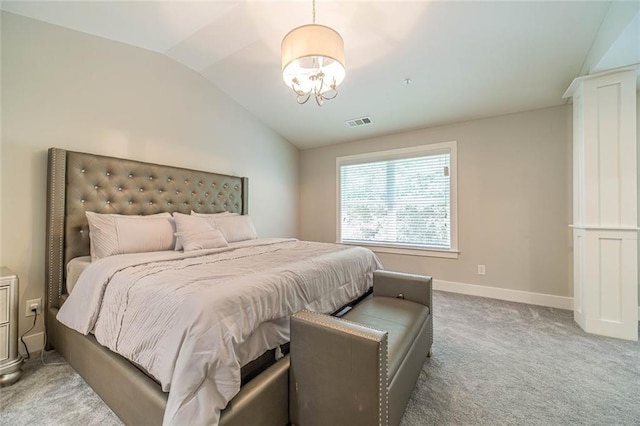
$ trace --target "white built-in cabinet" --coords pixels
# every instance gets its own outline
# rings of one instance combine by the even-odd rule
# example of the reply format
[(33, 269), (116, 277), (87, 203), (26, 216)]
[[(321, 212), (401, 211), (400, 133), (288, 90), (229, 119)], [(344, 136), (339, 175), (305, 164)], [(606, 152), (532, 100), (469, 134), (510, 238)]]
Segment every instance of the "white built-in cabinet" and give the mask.
[(629, 67), (576, 78), (564, 95), (573, 99), (573, 223), (574, 261), (574, 318), (586, 332), (631, 340), (638, 340), (638, 241), (637, 200), (636, 67)]

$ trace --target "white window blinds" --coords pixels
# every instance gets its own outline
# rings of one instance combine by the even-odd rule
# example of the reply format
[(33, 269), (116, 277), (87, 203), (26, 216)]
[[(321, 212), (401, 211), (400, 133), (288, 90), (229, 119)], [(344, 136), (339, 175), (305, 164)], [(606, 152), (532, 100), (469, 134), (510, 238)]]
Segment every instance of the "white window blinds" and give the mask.
[(451, 249), (451, 154), (438, 149), (436, 153), (419, 153), (409, 158), (397, 158), (380, 161), (374, 158), (369, 161), (352, 164), (339, 164), (340, 190), (340, 238), (342, 242), (355, 243), (363, 243), (420, 248)]

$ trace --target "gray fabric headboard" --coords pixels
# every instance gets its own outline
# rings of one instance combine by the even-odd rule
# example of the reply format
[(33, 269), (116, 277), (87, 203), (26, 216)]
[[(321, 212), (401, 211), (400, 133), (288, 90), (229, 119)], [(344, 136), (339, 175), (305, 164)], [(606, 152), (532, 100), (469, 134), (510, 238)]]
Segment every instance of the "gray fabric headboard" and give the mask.
[(89, 231), (85, 211), (131, 215), (145, 215), (163, 212), (178, 212), (189, 214), (192, 210), (202, 213), (212, 213), (226, 211), (243, 214), (248, 213), (248, 178), (238, 177), (129, 160), (51, 148), (48, 153), (47, 222), (47, 259), (46, 272), (48, 288), (46, 306), (58, 307), (60, 296), (63, 292), (66, 263), (75, 257), (89, 255)]

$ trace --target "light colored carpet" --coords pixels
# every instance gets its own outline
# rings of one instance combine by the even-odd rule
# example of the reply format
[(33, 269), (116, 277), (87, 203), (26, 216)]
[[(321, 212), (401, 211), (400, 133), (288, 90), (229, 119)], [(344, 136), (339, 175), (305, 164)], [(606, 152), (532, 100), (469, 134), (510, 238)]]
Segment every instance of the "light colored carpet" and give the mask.
[(569, 311), (448, 293), (436, 292), (434, 296), (434, 337), (433, 356), (425, 363), (401, 426), (438, 425), (640, 425), (640, 343), (588, 335), (573, 321), (573, 312)]
[[(100, 398), (68, 364), (60, 365), (42, 365), (37, 353), (23, 365), (23, 374), (19, 381), (8, 387), (0, 388), (0, 425), (25, 426), (45, 425), (57, 426), (70, 425), (105, 426), (121, 426), (122, 422), (118, 418), (104, 403)], [(64, 361), (60, 355), (54, 352), (45, 356), (45, 363), (59, 363)]]
[[(640, 344), (585, 334), (573, 321), (573, 312), (442, 292), (434, 292), (434, 337), (433, 357), (426, 361), (401, 426), (438, 425), (640, 425)], [(0, 389), (0, 425), (121, 425), (120, 421), (69, 366), (42, 366), (39, 361), (33, 359), (25, 364), (25, 373), (19, 382), (9, 387)], [(59, 356), (51, 353), (46, 360), (61, 361)]]

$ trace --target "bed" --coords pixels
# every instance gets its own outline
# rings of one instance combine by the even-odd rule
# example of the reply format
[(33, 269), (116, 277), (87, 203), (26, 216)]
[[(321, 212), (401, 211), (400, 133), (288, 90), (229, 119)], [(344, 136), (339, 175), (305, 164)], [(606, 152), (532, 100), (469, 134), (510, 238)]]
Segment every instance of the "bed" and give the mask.
[[(74, 368), (126, 424), (150, 424), (196, 422), (216, 423), (219, 409), (224, 408), (219, 419), (221, 425), (249, 424), (280, 425), (288, 423), (288, 364), (286, 336), (270, 341), (266, 350), (253, 353), (242, 360), (241, 373), (233, 372), (232, 392), (217, 382), (209, 389), (209, 384), (227, 364), (219, 361), (217, 371), (208, 358), (203, 361), (191, 356), (208, 352), (200, 346), (202, 338), (216, 327), (206, 322), (206, 332), (194, 337), (192, 331), (201, 325), (183, 317), (196, 317), (201, 320), (202, 315), (182, 315), (172, 322), (187, 324), (188, 333), (181, 331), (181, 339), (195, 339), (193, 345), (187, 340), (167, 351), (175, 354), (171, 361), (177, 365), (165, 379), (153, 369), (154, 364), (133, 363), (99, 343), (100, 335), (98, 323), (86, 322), (84, 333), (61, 324), (57, 317), (59, 313), (71, 310), (86, 289), (90, 289), (93, 282), (103, 282), (97, 265), (90, 265), (79, 279), (74, 271), (78, 283), (70, 296), (66, 286), (68, 262), (90, 254), (89, 228), (84, 212), (113, 213), (124, 215), (150, 215), (168, 212), (189, 215), (193, 210), (204, 214), (225, 212), (243, 215), (248, 214), (248, 179), (51, 148), (49, 152), (48, 173), (46, 330), (48, 334), (47, 347), (57, 349)], [(156, 275), (167, 274), (173, 280), (186, 261), (194, 271), (197, 265), (262, 263), (267, 258), (291, 258), (312, 248), (299, 241), (275, 239), (246, 242), (198, 254), (194, 259), (178, 252), (161, 254), (162, 259), (153, 261), (153, 268), (165, 268)], [(371, 283), (372, 273), (379, 264), (366, 258), (373, 255), (360, 251), (358, 262), (364, 264), (361, 284), (340, 284), (340, 289), (307, 287), (301, 289), (302, 299), (284, 303), (269, 301), (265, 306), (280, 305), (264, 313), (264, 318), (253, 320), (252, 333), (268, 320), (278, 324), (281, 334), (288, 331), (289, 310), (312, 307), (329, 313), (363, 297)], [(257, 294), (268, 298), (281, 280), (296, 289), (300, 282), (325, 283), (322, 274), (313, 278), (319, 260), (308, 257), (278, 269), (269, 268), (271, 279), (256, 278), (232, 281), (248, 287), (229, 290), (230, 294)], [(100, 262), (113, 264), (109, 279), (127, 270), (135, 277), (139, 268), (149, 267), (151, 261), (125, 260), (125, 266), (119, 265), (121, 255)], [(189, 294), (189, 309), (175, 309), (171, 303), (163, 305), (163, 311), (189, 312), (196, 305), (204, 313), (220, 310), (220, 305), (209, 311), (200, 297)], [(189, 380), (203, 384), (183, 386), (176, 378), (192, 375), (189, 364), (195, 364), (198, 377)], [(103, 289), (93, 290), (99, 299), (86, 305), (100, 305), (110, 292)], [(333, 259), (335, 249), (325, 244), (322, 262)], [(253, 336), (245, 331), (228, 340), (235, 351), (237, 339)], [(196, 280), (207, 284), (220, 276), (228, 276), (224, 273)], [(193, 405), (216, 415), (196, 413), (194, 418)], [(118, 340), (106, 346), (126, 346), (126, 340)], [(131, 286), (121, 291), (133, 300)], [(226, 394), (225, 398), (212, 398), (209, 405), (208, 395)], [(103, 320), (110, 324), (122, 321), (122, 315), (116, 320)], [(190, 404), (192, 408), (183, 413), (179, 408)], [(360, 281), (359, 277), (346, 279), (346, 283)], [(125, 333), (119, 328), (115, 333), (118, 339)], [(302, 274), (297, 268), (305, 269), (304, 279), (296, 278)], [(234, 333), (221, 330), (220, 335), (228, 336)], [(228, 386), (230, 378), (223, 377), (223, 384)], [(108, 317), (103, 308), (98, 317)], [(185, 388), (177, 402), (178, 389)], [(344, 274), (354, 268), (344, 266)], [(170, 362), (163, 359), (159, 364), (166, 365)], [(337, 262), (331, 268), (340, 269)], [(344, 281), (344, 275), (335, 279)]]

